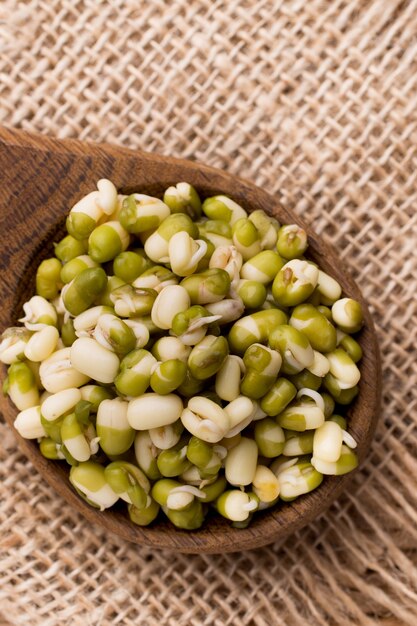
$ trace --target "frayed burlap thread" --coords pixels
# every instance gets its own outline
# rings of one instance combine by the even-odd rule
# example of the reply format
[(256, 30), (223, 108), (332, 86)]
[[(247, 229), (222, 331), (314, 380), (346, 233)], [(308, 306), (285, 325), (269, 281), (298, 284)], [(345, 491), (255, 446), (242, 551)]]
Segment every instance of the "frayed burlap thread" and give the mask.
[(89, 524), (52, 492), (18, 450), (12, 433), (0, 422), (0, 626), (138, 626), (262, 626), (415, 625), (417, 621), (417, 463), (416, 459), (417, 385), (416, 353), (417, 331), (417, 1), (390, 0), (179, 0), (165, 1), (108, 0), (4, 0), (0, 5), (0, 123), (56, 136), (108, 142), (199, 160), (244, 176), (280, 196), (282, 203), (301, 215), (338, 248), (373, 308), (383, 359), (383, 410), (371, 454), (347, 493), (321, 518), (286, 541), (254, 552), (213, 556), (186, 556), (156, 552), (126, 543)]

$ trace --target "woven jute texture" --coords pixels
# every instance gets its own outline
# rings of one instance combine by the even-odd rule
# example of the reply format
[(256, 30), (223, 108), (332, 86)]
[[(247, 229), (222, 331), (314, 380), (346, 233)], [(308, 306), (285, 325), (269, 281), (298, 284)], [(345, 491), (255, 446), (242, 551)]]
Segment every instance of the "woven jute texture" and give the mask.
[(285, 542), (252, 552), (213, 556), (186, 556), (154, 552), (122, 541), (89, 524), (52, 492), (18, 450), (12, 433), (0, 423), (0, 625), (84, 626), (137, 625), (161, 626), (373, 625), (417, 624), (416, 538), (417, 306), (417, 1), (388, 0), (141, 0), (3, 0), (0, 4), (0, 123), (56, 136), (108, 142), (199, 160), (248, 178), (272, 192), (335, 245), (352, 270), (374, 312), (383, 358), (383, 409), (373, 448), (363, 469), (356, 474), (351, 489), (317, 521)]

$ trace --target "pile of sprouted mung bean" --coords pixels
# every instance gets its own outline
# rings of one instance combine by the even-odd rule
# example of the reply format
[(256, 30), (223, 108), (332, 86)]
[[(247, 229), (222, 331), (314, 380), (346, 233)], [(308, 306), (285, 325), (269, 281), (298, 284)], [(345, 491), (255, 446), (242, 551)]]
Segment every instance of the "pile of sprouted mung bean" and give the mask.
[(66, 222), (68, 235), (55, 245), (55, 256), (42, 261), (36, 272), (36, 294), (25, 303), (22, 325), (5, 330), (0, 346), (0, 359), (9, 366), (4, 388), (19, 411), (14, 425), (22, 437), (37, 440), (43, 457), (70, 464), (69, 479), (77, 493), (100, 511), (124, 500), (131, 522), (145, 527), (163, 512), (176, 527), (191, 530), (200, 528), (210, 507), (239, 527), (245, 527), (256, 512), (317, 489), (325, 475), (341, 475), (357, 467), (356, 444), (341, 413), (357, 396), (361, 347), (352, 336), (363, 326), (360, 303), (342, 295), (340, 284), (304, 256), (308, 245), (306, 232), (296, 225), (282, 225), (260, 209), (249, 214), (231, 198), (219, 194), (201, 201), (195, 189), (185, 181), (166, 189), (163, 200), (139, 193), (120, 195), (111, 181), (104, 179), (72, 208)]

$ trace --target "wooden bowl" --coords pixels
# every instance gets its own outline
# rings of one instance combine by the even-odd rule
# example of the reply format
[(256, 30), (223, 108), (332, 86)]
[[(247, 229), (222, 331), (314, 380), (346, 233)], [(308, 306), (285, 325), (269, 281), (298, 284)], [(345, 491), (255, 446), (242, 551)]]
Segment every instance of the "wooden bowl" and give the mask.
[[(366, 456), (376, 424), (380, 400), (380, 375), (379, 352), (373, 324), (367, 305), (346, 267), (333, 249), (314, 234), (302, 221), (280, 206), (278, 199), (252, 184), (224, 172), (201, 164), (105, 145), (92, 145), (70, 140), (62, 141), (0, 128), (0, 170), (2, 179), (0, 184), (1, 292), (0, 331), (15, 323), (22, 313), (22, 305), (34, 292), (35, 271), (40, 261), (53, 253), (52, 243), (63, 236), (64, 217), (75, 202), (94, 188), (97, 180), (103, 177), (110, 178), (125, 194), (135, 191), (160, 196), (168, 186), (184, 180), (194, 185), (203, 197), (221, 193), (229, 195), (247, 210), (263, 209), (285, 223), (297, 222), (308, 230), (310, 244), (309, 256), (341, 283), (344, 293), (360, 301), (364, 310), (365, 325), (359, 340), (363, 349), (359, 395), (349, 412), (349, 430), (358, 442), (358, 454), (361, 462)], [(134, 543), (188, 553), (223, 553), (255, 548), (286, 537), (318, 516), (342, 491), (350, 479), (350, 475), (326, 478), (318, 489), (290, 503), (283, 503), (270, 510), (257, 514), (247, 529), (235, 529), (219, 516), (213, 515), (200, 530), (191, 532), (175, 529), (168, 521), (161, 520), (145, 528), (134, 526), (123, 511), (111, 510), (100, 512), (86, 504), (75, 492), (68, 481), (68, 471), (63, 464), (47, 460), (40, 454), (37, 443), (20, 437), (15, 431), (20, 448), (47, 481), (64, 499), (68, 505), (78, 510), (91, 522), (99, 525)], [(0, 408), (11, 429), (17, 411), (8, 398), (1, 397)]]

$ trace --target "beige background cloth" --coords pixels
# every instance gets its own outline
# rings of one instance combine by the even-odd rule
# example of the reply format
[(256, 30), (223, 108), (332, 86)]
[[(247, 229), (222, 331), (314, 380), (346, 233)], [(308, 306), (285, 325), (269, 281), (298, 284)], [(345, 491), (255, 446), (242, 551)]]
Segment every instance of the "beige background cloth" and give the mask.
[(416, 539), (417, 305), (417, 1), (383, 0), (141, 0), (3, 0), (0, 4), (0, 123), (59, 136), (110, 142), (171, 155), (193, 158), (244, 176), (280, 196), (282, 203), (307, 219), (320, 234), (335, 243), (373, 307), (383, 355), (383, 410), (371, 454), (349, 491), (320, 519), (286, 541), (254, 552), (214, 556), (185, 556), (155, 552), (127, 543), (89, 524), (54, 494), (18, 450), (12, 433), (0, 423), (0, 624), (5, 625), (79, 626), (140, 625), (194, 626), (393, 625), (417, 623)]

